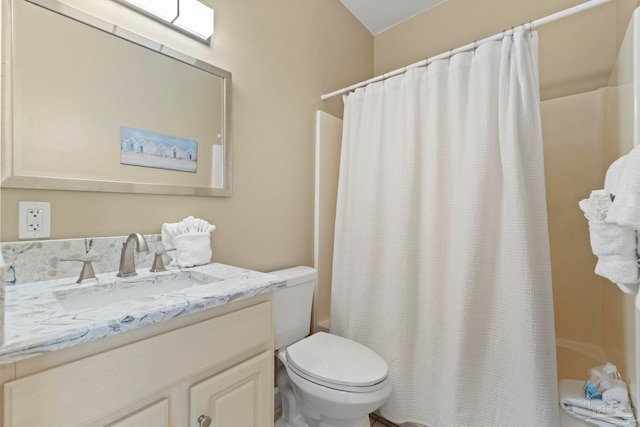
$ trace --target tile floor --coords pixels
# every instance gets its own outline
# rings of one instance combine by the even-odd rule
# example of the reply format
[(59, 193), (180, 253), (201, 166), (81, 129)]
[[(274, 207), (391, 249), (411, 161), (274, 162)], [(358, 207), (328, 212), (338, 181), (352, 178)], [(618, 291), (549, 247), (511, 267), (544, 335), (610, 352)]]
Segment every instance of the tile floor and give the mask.
[(398, 427), (397, 425), (392, 423), (393, 422), (388, 421), (381, 417), (375, 414), (370, 414), (370, 423), (371, 427)]
[[(394, 424), (375, 414), (370, 414), (370, 423), (371, 427), (399, 427), (395, 424)], [(278, 408), (274, 413), (274, 420), (277, 420), (281, 415), (281, 408)]]

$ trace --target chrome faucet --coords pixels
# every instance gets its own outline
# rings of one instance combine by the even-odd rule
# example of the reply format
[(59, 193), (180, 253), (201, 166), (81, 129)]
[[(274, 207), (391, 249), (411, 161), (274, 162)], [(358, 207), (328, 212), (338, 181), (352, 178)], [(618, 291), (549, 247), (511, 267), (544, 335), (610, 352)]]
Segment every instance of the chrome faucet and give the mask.
[(135, 264), (135, 255), (133, 245), (135, 242), (135, 252), (145, 252), (149, 250), (147, 243), (143, 235), (137, 233), (131, 233), (128, 237), (123, 245), (121, 254), (119, 270), (116, 277), (128, 277), (137, 275)]

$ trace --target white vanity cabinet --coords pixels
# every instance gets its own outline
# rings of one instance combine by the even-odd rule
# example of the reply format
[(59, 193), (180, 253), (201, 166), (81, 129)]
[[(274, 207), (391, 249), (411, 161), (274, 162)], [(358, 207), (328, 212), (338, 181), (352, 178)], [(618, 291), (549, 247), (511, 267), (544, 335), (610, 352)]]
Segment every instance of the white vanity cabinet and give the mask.
[(272, 388), (270, 384), (273, 367), (273, 357), (269, 352), (265, 352), (247, 361), (224, 372), (196, 384), (190, 388), (190, 426), (198, 426), (207, 427), (207, 419), (211, 420), (210, 427), (227, 427), (231, 426), (254, 427), (263, 427), (268, 417), (274, 418), (271, 400), (261, 397), (261, 389)]
[[(33, 369), (23, 377), (18, 366), (15, 380), (4, 383), (4, 427), (62, 427), (85, 426), (144, 427), (192, 427), (207, 426), (210, 417), (212, 427), (267, 427), (273, 425), (273, 353), (272, 304), (270, 296), (260, 296), (244, 300), (239, 308), (221, 313), (212, 308), (212, 318), (201, 320), (202, 312), (197, 322), (59, 364), (45, 361), (45, 369)], [(54, 353), (39, 358), (54, 357)]]
[(151, 405), (114, 423), (109, 425), (109, 427), (136, 427), (145, 426), (168, 427), (170, 426), (169, 415), (169, 402), (166, 398)]

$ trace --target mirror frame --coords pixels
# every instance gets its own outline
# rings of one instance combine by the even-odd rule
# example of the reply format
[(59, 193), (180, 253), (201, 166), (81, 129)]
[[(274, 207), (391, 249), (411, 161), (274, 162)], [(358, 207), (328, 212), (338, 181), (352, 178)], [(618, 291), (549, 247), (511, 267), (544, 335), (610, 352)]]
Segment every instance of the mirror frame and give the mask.
[[(0, 136), (2, 145), (2, 160), (1, 167), (2, 179), (0, 187), (5, 188), (57, 190), (176, 195), (214, 196), (232, 196), (232, 155), (231, 132), (231, 98), (232, 74), (227, 71), (163, 45), (56, 0), (1, 0), (2, 4), (2, 48), (3, 74), (1, 84), (2, 132)], [(21, 175), (16, 167), (21, 160), (17, 155), (14, 146), (14, 111), (13, 107), (14, 63), (13, 17), (14, 3), (18, 1), (26, 1), (87, 25), (101, 31), (130, 42), (222, 78), (223, 82), (223, 114), (224, 188), (185, 186), (77, 178), (66, 178), (28, 175)]]

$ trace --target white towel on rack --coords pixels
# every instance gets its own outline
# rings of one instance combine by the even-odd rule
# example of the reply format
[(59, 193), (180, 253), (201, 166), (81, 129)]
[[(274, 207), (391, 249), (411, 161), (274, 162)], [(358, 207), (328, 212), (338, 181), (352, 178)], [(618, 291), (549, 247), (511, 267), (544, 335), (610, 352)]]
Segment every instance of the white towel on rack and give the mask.
[(598, 258), (595, 273), (617, 284), (623, 292), (633, 294), (638, 292), (640, 273), (638, 266), (636, 231), (632, 228), (609, 222), (608, 213), (612, 202), (608, 190), (593, 190), (590, 195), (589, 199), (582, 200), (579, 204), (589, 222), (590, 239), (592, 251)]
[(605, 189), (592, 191), (589, 198), (578, 202), (589, 222), (590, 240), (593, 254), (598, 257), (595, 273), (617, 284), (624, 293), (631, 294), (637, 294), (640, 286), (640, 269), (638, 263), (638, 246), (637, 231), (640, 227), (640, 149), (634, 149), (631, 153), (618, 159), (609, 166), (605, 179)]
[(603, 221), (590, 221), (589, 226), (592, 251), (598, 258), (595, 269), (595, 273), (617, 284), (623, 292), (636, 294), (638, 290), (639, 270), (638, 266), (636, 234), (634, 229)]
[(612, 163), (607, 170), (605, 177), (604, 189), (609, 193), (614, 194), (614, 195), (626, 191), (626, 186), (622, 185), (624, 184), (622, 177), (626, 163), (627, 156), (623, 155)]
[(626, 155), (620, 158), (613, 163), (608, 170), (605, 182), (605, 188), (616, 196), (615, 197), (608, 212), (607, 221), (630, 227), (636, 230), (640, 230), (640, 146), (637, 146)]
[(631, 229), (640, 230), (640, 193), (622, 193), (616, 195), (614, 200), (612, 203), (607, 216), (607, 221), (630, 227)]

